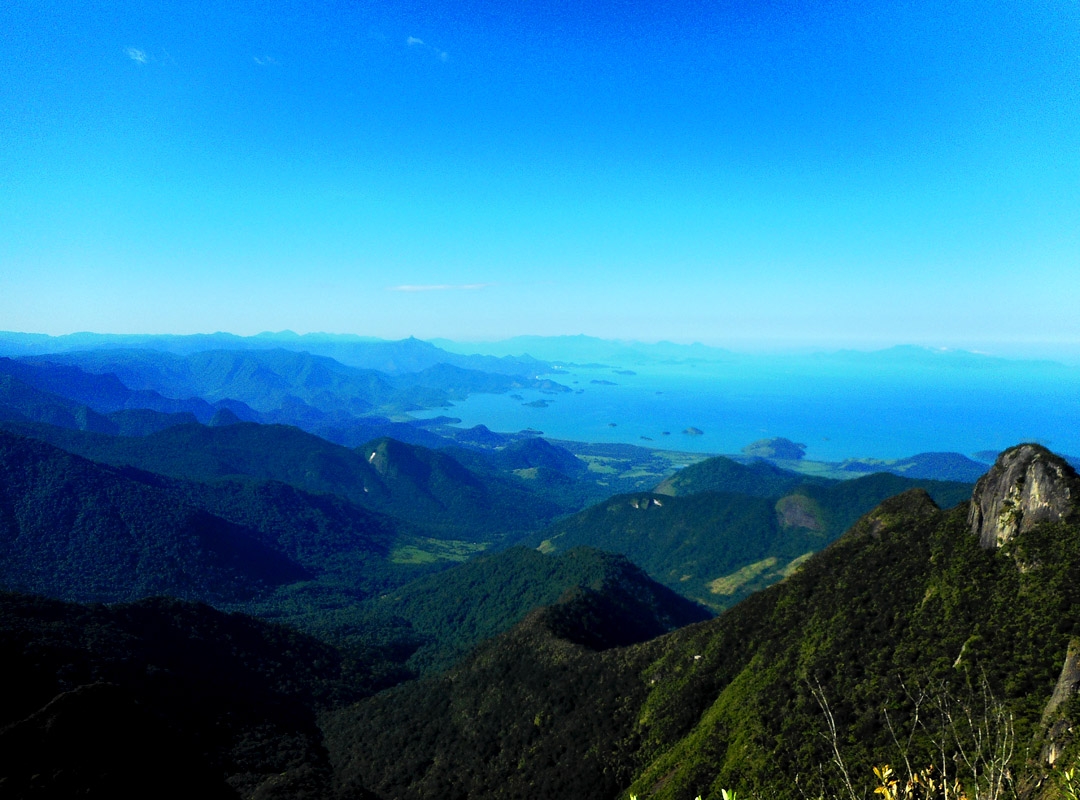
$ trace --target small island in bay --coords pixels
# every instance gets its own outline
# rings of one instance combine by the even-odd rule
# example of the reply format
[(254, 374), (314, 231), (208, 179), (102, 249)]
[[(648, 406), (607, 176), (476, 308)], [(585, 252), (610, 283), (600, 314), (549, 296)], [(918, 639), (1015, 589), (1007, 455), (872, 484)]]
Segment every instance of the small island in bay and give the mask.
[(690, 426), (683, 431), (684, 434), (694, 436), (699, 436), (704, 434), (704, 431), (696, 427)]
[(538, 399), (533, 401), (521, 404), (527, 407), (536, 408), (547, 408), (550, 404), (548, 400), (542, 399)]
[(600, 379), (594, 379), (590, 381), (592, 384), (614, 386), (619, 384), (614, 382)]

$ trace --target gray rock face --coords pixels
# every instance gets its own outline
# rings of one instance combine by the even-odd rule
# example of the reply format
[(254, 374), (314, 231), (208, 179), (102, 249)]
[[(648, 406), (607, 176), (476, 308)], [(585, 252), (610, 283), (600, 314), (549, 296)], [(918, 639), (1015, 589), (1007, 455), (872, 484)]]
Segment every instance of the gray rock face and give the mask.
[(1072, 721), (1063, 717), (1055, 718), (1056, 713), (1061, 706), (1075, 695), (1080, 687), (1080, 639), (1072, 639), (1070, 643), (1062, 670), (1052, 696), (1044, 710), (1041, 723), (1046, 737), (1042, 750), (1042, 759), (1052, 767), (1072, 739), (1073, 726)]
[(1080, 497), (1080, 483), (1075, 472), (1064, 460), (1039, 445), (1025, 444), (1011, 448), (1000, 455), (992, 468), (976, 483), (968, 520), (972, 532), (979, 537), (981, 546), (987, 549), (999, 548), (1019, 532), (1029, 530), (1040, 522), (1060, 520), (1072, 511), (1074, 500)]

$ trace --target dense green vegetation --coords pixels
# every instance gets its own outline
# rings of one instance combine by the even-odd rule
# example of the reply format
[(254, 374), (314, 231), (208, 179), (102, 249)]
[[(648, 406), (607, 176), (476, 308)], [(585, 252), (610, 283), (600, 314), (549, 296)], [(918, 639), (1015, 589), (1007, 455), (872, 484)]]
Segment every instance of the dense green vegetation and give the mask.
[(248, 598), (273, 586), (306, 577), (304, 569), (254, 537), (248, 531), (120, 470), (99, 465), (36, 441), (0, 432), (0, 581), (6, 588), (33, 591), (70, 599), (112, 601), (164, 594), (176, 597), (224, 602)]
[(534, 530), (539, 521), (551, 519), (562, 509), (510, 477), (492, 476), (483, 481), (446, 454), (385, 439), (356, 450), (337, 445), (293, 427), (247, 423), (223, 426), (179, 425), (141, 437), (120, 437), (42, 425), (5, 423), (6, 429), (35, 437), (95, 461), (118, 466), (129, 466), (173, 477), (203, 481), (240, 477), (284, 482), (310, 492), (336, 494), (360, 506), (390, 514), (412, 525), (416, 532), (440, 538), (493, 541)]
[(553, 605), (573, 589), (585, 589), (618, 597), (624, 613), (613, 625), (609, 635), (622, 644), (645, 640), (685, 625), (712, 617), (709, 611), (654, 583), (641, 570), (622, 557), (586, 548), (575, 549), (554, 558), (520, 547), (500, 553), (476, 558), (448, 571), (412, 582), (380, 598), (372, 604), (377, 614), (406, 619), (425, 643), (409, 661), (409, 666), (423, 672), (446, 669), (482, 641), (507, 629), (536, 607)]
[(748, 465), (723, 456), (708, 459), (681, 469), (660, 483), (655, 489), (657, 493), (675, 496), (695, 494), (703, 492), (720, 492), (735, 493), (757, 497), (780, 497), (799, 486), (813, 484), (829, 484), (828, 480), (811, 478), (776, 466), (765, 460), (759, 459)]
[[(970, 485), (928, 481), (914, 481), (883, 473), (842, 482), (819, 479), (807, 481), (762, 461), (747, 466), (718, 457), (686, 468), (659, 486), (669, 494), (643, 493), (616, 496), (551, 526), (531, 539), (545, 552), (557, 552), (583, 544), (626, 555), (667, 586), (715, 610), (721, 610), (791, 573), (806, 557), (835, 539), (861, 515), (887, 498), (918, 485), (927, 488), (944, 506), (954, 505), (970, 496)], [(747, 493), (731, 493), (742, 482), (747, 486)], [(697, 493), (681, 496), (687, 490)]]
[[(627, 796), (686, 799), (721, 797), (722, 788), (764, 799), (847, 795), (834, 756), (840, 752), (857, 796), (866, 796), (875, 784), (871, 765), (908, 759), (919, 769), (941, 760), (933, 739), (944, 734), (948, 767), (970, 787), (979, 779), (952, 756), (969, 733), (966, 718), (1009, 726), (1015, 746), (1006, 760), (1012, 793), (1046, 768), (1038, 758), (1045, 730), (1041, 717), (1062, 667), (1069, 640), (1080, 635), (1080, 529), (1073, 523), (1048, 523), (1022, 533), (1002, 551), (984, 551), (968, 528), (965, 507), (941, 512), (925, 493), (915, 489), (883, 504), (788, 580), (749, 598), (718, 618), (631, 648), (599, 652), (584, 646), (573, 647), (550, 620), (555, 611), (535, 616), (487, 645), (445, 676), (409, 684), (337, 714), (327, 728), (334, 759), (348, 780), (388, 797), (513, 797), (531, 787), (544, 796)], [(1068, 701), (1065, 715), (1080, 713), (1076, 699)], [(1074, 742), (1058, 763), (1072, 763)], [(946, 702), (954, 722), (940, 716)]]
[[(49, 564), (50, 593), (84, 585), (154, 592), (144, 581), (188, 559), (176, 574), (202, 576), (187, 591), (217, 591), (216, 601), (302, 627), (322, 642), (238, 616), (163, 601), (113, 608), (67, 606), (12, 596), (4, 608), (0, 643), (31, 692), (8, 700), (5, 773), (15, 787), (47, 775), (47, 786), (121, 786), (194, 757), (212, 768), (187, 774), (192, 793), (271, 791), (282, 797), (327, 796), (332, 782), (346, 796), (411, 798), (545, 796), (720, 798), (722, 789), (780, 799), (842, 791), (837, 752), (858, 795), (873, 788), (872, 765), (908, 759), (920, 768), (939, 756), (942, 706), (984, 714), (1007, 710), (1014, 747), (1006, 762), (1015, 783), (1041, 773), (1045, 708), (1072, 639), (1080, 639), (1080, 530), (1071, 518), (1022, 530), (1001, 550), (982, 550), (968, 527), (966, 503), (944, 512), (919, 488), (886, 501), (778, 585), (751, 596), (715, 620), (679, 627), (705, 615), (618, 556), (578, 549), (557, 557), (519, 548), (466, 561), (458, 567), (405, 584), (432, 567), (394, 562), (408, 535), (388, 518), (332, 495), (314, 495), (285, 483), (252, 479), (200, 482), (96, 464), (30, 439), (4, 434), (2, 497), (6, 565)], [(665, 530), (686, 542), (693, 519), (746, 532), (788, 521), (807, 538), (847, 522), (858, 506), (912, 482), (887, 474), (841, 483), (809, 482), (778, 498), (704, 492), (685, 496), (641, 493), (614, 498), (572, 522), (640, 539), (678, 559)], [(77, 746), (107, 708), (127, 753)], [(535, 445), (507, 455), (510, 465), (536, 459), (569, 469), (564, 453)], [(760, 537), (714, 549), (725, 558), (741, 546), (743, 562), (784, 543)], [(376, 442), (366, 458), (414, 471), (394, 450), (400, 443)], [(141, 541), (141, 566), (124, 571), (125, 541)], [(63, 563), (102, 573), (95, 584), (56, 570)], [(252, 566), (278, 563), (303, 574), (266, 574), (248, 575)], [(1077, 744), (1067, 736), (1054, 740), (1062, 763), (1071, 763)], [(165, 754), (146, 754), (145, 737), (176, 744)], [(929, 483), (939, 497), (953, 499), (964, 487)], [(1075, 720), (1079, 703), (1069, 697), (1056, 714)], [(71, 731), (68, 743), (45, 744), (54, 729)], [(28, 542), (51, 549), (48, 556), (26, 558)], [(126, 768), (137, 757), (147, 770)], [(222, 690), (236, 695), (222, 707)]]
[(620, 623), (618, 611), (593, 602), (593, 595), (576, 595), (559, 607), (538, 610), (509, 632), (479, 647), (465, 665), (444, 675), (407, 684), (328, 717), (324, 728), (339, 781), (347, 791), (367, 790), (386, 798), (563, 797), (613, 798), (632, 779), (635, 742), (631, 732), (644, 690), (626, 650), (616, 648), (598, 652), (568, 638), (578, 620), (595, 630)]
[[(466, 559), (484, 546), (431, 540), (412, 535), (393, 518), (361, 508), (333, 494), (312, 494), (278, 481), (220, 480), (207, 483), (100, 465), (29, 438), (0, 432), (0, 518), (5, 524), (0, 541), (4, 556), (0, 577), (5, 586), (73, 600), (119, 601), (161, 594), (209, 602), (291, 624), (344, 648), (366, 667), (368, 689), (394, 683), (418, 671), (447, 666), (484, 638), (505, 630), (536, 606), (553, 602), (569, 588), (635, 584), (649, 606), (636, 612), (650, 636), (702, 617), (705, 611), (654, 584), (623, 559), (594, 551), (553, 559), (519, 548), (462, 565), (459, 569), (387, 594), (420, 577)], [(394, 467), (416, 468), (393, 450), (401, 444), (387, 441), (373, 444), (371, 455), (393, 459)]]

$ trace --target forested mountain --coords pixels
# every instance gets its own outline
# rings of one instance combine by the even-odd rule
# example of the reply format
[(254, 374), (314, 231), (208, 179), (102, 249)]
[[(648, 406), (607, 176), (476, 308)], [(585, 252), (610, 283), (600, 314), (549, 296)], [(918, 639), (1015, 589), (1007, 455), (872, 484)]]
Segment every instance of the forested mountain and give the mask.
[(529, 492), (516, 482), (497, 478), (480, 479), (448, 455), (388, 439), (374, 443), (367, 449), (346, 448), (289, 426), (246, 423), (214, 427), (191, 424), (174, 426), (143, 437), (118, 437), (38, 425), (7, 425), (8, 429), (38, 438), (95, 461), (118, 466), (127, 465), (164, 475), (203, 481), (241, 477), (284, 482), (310, 492), (333, 493), (363, 507), (392, 514), (427, 535), (473, 541), (491, 541), (530, 531), (563, 510), (548, 499)]
[[(726, 458), (715, 458), (687, 468), (661, 483), (656, 492), (618, 495), (560, 521), (529, 540), (546, 552), (559, 552), (582, 544), (624, 554), (670, 588), (715, 610), (721, 610), (792, 573), (810, 555), (834, 540), (862, 515), (887, 498), (917, 486), (927, 489), (942, 506), (953, 506), (970, 496), (970, 484), (916, 481), (884, 473), (843, 481), (818, 479), (802, 480), (797, 474), (781, 470), (763, 461), (744, 466)], [(745, 493), (736, 493), (741, 485), (746, 487)]]
[(1063, 776), (1050, 767), (1075, 763), (1079, 744), (1069, 732), (1080, 712), (1070, 640), (1080, 642), (1080, 530), (1076, 518), (1077, 476), (1064, 461), (1033, 445), (1008, 451), (977, 491), (973, 503), (942, 511), (918, 488), (885, 502), (784, 582), (752, 596), (716, 619), (628, 648), (604, 649), (565, 621), (589, 615), (557, 606), (537, 612), (445, 675), (399, 687), (335, 714), (325, 727), (339, 780), (389, 798), (516, 797), (530, 793), (547, 797), (721, 798), (721, 789), (760, 798), (865, 796), (876, 784), (870, 766), (893, 763), (902, 781), (937, 765), (936, 781), (959, 779), (971, 796), (1058, 796)]
[[(8, 593), (0, 596), (0, 657), (21, 691), (0, 704), (0, 776), (16, 796), (80, 794), (87, 791), (141, 793), (174, 770), (184, 771), (170, 789), (196, 796), (231, 796), (228, 786), (245, 796), (330, 797), (332, 769), (316, 721), (320, 713), (339, 707), (377, 687), (383, 665), (347, 656), (323, 642), (237, 614), (226, 616), (203, 606), (160, 599), (109, 608), (78, 606)], [(488, 635), (502, 631), (541, 601), (567, 607), (559, 631), (595, 644), (622, 645), (644, 640), (709, 614), (652, 581), (623, 559), (593, 551), (578, 551), (557, 559), (520, 549), (463, 566), (463, 574), (416, 586), (413, 593), (387, 597), (382, 612), (406, 615), (429, 642), (426, 662), (451, 657)], [(344, 797), (368, 797), (359, 790), (345, 792)]]
[(779, 497), (799, 486), (815, 484), (828, 485), (831, 481), (811, 477), (778, 467), (763, 459), (758, 459), (748, 464), (741, 463), (727, 457), (717, 456), (681, 469), (655, 487), (655, 493), (678, 496), (709, 492), (720, 492), (735, 493), (757, 497)]
[[(1031, 797), (1054, 797), (1062, 778), (1048, 763), (1072, 764), (1080, 747), (1069, 732), (1080, 711), (1067, 652), (1080, 651), (1080, 480), (1066, 463), (1036, 445), (1009, 450), (976, 488), (973, 501), (943, 511), (922, 488), (886, 500), (779, 584), (751, 595), (716, 619), (679, 627), (708, 615), (655, 584), (625, 559), (586, 549), (551, 557), (519, 548), (480, 558), (406, 585), (387, 557), (404, 546), (394, 522), (327, 494), (317, 498), (285, 483), (228, 480), (208, 483), (98, 465), (34, 440), (3, 434), (2, 518), (8, 586), (21, 585), (12, 565), (36, 563), (42, 592), (110, 598), (118, 586), (195, 597), (213, 583), (218, 597), (321, 634), (323, 641), (171, 600), (111, 608), (70, 606), (9, 595), (0, 618), (0, 649), (29, 689), (5, 705), (5, 785), (15, 787), (128, 787), (146, 784), (150, 772), (199, 761), (180, 781), (191, 792), (292, 797), (473, 798), (518, 796), (720, 798), (722, 788), (758, 798), (839, 797), (849, 779), (857, 797), (874, 787), (873, 764), (937, 766), (972, 789), (998, 780)], [(744, 518), (838, 521), (867, 498), (912, 484), (894, 476), (878, 475), (854, 481), (793, 487), (787, 502), (741, 494)], [(675, 514), (665, 527), (688, 539), (687, 520), (709, 516), (697, 506), (737, 495), (705, 491), (684, 497), (649, 493), (618, 498), (589, 512), (598, 516)], [(377, 472), (439, 470), (437, 463), (397, 458), (398, 443), (380, 442), (358, 460)], [(91, 745), (92, 720), (107, 714), (120, 750)], [(540, 446), (510, 457), (560, 462), (564, 455)], [(146, 738), (175, 744), (165, 753), (146, 753)], [(940, 497), (953, 497), (959, 487), (929, 484)], [(428, 676), (378, 692), (418, 671)]]
[(243, 402), (265, 415), (291, 405), (303, 404), (321, 413), (342, 412), (362, 416), (386, 405), (397, 404), (405, 405), (426, 399), (440, 402), (442, 397), (400, 396), (386, 375), (373, 370), (365, 370), (347, 366), (329, 358), (285, 350), (212, 350), (181, 356), (156, 351), (124, 350), (100, 350), (35, 357), (26, 361), (30, 364), (60, 364), (78, 368), (92, 374), (114, 376), (124, 385), (134, 389), (151, 390), (173, 397), (200, 397), (210, 402), (227, 398)]
[(242, 599), (306, 576), (303, 568), (250, 535), (249, 531), (215, 516), (125, 472), (82, 459), (43, 443), (0, 432), (0, 582), (4, 587), (71, 599), (116, 601), (161, 594), (184, 598), (226, 601)]
[(987, 465), (957, 453), (921, 453), (907, 458), (890, 460), (863, 459), (857, 460), (853, 459), (840, 463), (839, 470), (855, 473), (869, 473), (885, 471), (911, 478), (928, 478), (969, 482), (973, 482), (985, 472)]
[[(708, 614), (654, 583), (623, 559), (596, 552), (554, 559), (519, 549), (462, 565), (460, 575), (449, 572), (371, 603), (371, 599), (485, 547), (438, 543), (409, 534), (396, 519), (357, 506), (333, 493), (311, 494), (281, 481), (246, 479), (199, 481), (95, 463), (33, 439), (0, 432), (0, 516), (5, 524), (0, 536), (4, 556), (0, 585), (71, 600), (120, 601), (160, 594), (247, 609), (265, 617), (281, 619), (345, 647), (366, 664), (376, 685), (408, 677), (410, 670), (447, 666), (482, 639), (506, 629), (537, 605), (553, 602), (572, 587), (634, 586), (640, 606), (634, 608), (637, 630), (653, 635)], [(483, 491), (491, 491), (492, 479), (478, 480), (447, 457), (387, 440), (374, 443), (358, 463), (413, 493), (406, 500), (415, 506), (438, 495), (485, 506)], [(468, 519), (468, 509), (452, 505), (447, 513)], [(276, 454), (287, 461), (288, 450)]]
[[(185, 413), (206, 424), (225, 408), (240, 420), (293, 425), (342, 445), (355, 446), (382, 436), (431, 447), (449, 446), (459, 439), (457, 429), (444, 427), (439, 435), (415, 420), (390, 419), (418, 409), (444, 407), (475, 392), (503, 393), (530, 387), (547, 393), (568, 392), (568, 388), (542, 376), (551, 366), (536, 360), (452, 354), (415, 339), (393, 342), (366, 341), (353, 337), (273, 335), (246, 338), (223, 335), (180, 337), (76, 335), (56, 338), (0, 333), (0, 352), (22, 356), (19, 360), (0, 358), (0, 373), (40, 390), (70, 400), (106, 416), (120, 410), (143, 409), (172, 414)], [(27, 405), (17, 399), (8, 410), (4, 387), (0, 386), (0, 418), (40, 421), (114, 433), (145, 433), (164, 425), (120, 426), (79, 425), (37, 411), (28, 415), (17, 409)], [(498, 436), (499, 446), (512, 437)]]
[(623, 557), (583, 547), (557, 556), (546, 556), (534, 550), (517, 547), (501, 553), (477, 557), (452, 569), (413, 582), (379, 598), (372, 604), (375, 615), (405, 618), (420, 638), (420, 646), (407, 665), (422, 672), (438, 671), (452, 665), (477, 644), (509, 628), (535, 608), (562, 602), (579, 590), (604, 594), (607, 603), (619, 606), (620, 612), (603, 633), (612, 644), (627, 644), (648, 639), (711, 616), (707, 610), (653, 581), (640, 569)]
[(1, 374), (0, 379), (0, 419), (17, 422), (39, 422), (66, 428), (112, 433), (119, 432), (119, 426), (111, 420), (83, 404), (36, 388), (21, 381), (9, 374)]

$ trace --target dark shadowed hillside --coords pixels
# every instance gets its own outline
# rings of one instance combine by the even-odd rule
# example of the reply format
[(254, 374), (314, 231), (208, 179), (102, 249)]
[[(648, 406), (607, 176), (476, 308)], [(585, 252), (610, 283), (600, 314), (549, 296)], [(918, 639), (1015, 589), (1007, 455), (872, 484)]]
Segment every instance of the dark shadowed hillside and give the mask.
[(487, 542), (535, 530), (560, 512), (560, 507), (508, 479), (480, 479), (448, 455), (392, 440), (380, 440), (367, 448), (349, 449), (289, 426), (246, 423), (220, 426), (178, 425), (141, 437), (115, 437), (40, 425), (5, 423), (6, 428), (47, 441), (58, 447), (107, 464), (135, 466), (140, 469), (179, 478), (206, 481), (238, 477), (280, 481), (310, 492), (337, 494), (357, 505), (396, 516), (429, 536)]
[(316, 719), (317, 712), (353, 698), (349, 666), (333, 648), (295, 632), (238, 615), (225, 615), (204, 606), (159, 599), (112, 607), (74, 605), (14, 594), (0, 594), (0, 651), (8, 681), (20, 691), (5, 693), (0, 708), (0, 776), (4, 797), (136, 796), (317, 798), (330, 796), (331, 770)]
[(238, 600), (306, 576), (302, 568), (243, 529), (121, 471), (97, 464), (34, 440), (0, 432), (0, 580), (4, 587), (72, 599), (113, 601), (162, 594), (184, 598)]

